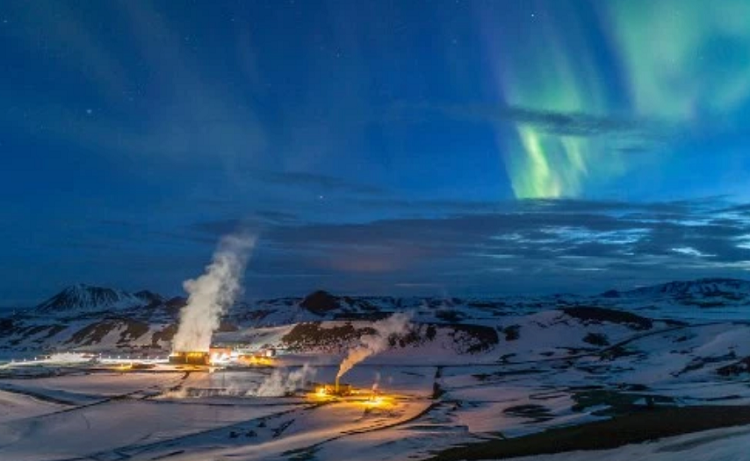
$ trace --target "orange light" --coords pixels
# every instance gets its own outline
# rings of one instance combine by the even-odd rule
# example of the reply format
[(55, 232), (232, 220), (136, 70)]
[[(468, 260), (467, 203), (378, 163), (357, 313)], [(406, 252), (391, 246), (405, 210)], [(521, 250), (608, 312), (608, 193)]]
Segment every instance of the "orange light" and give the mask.
[(373, 396), (363, 402), (365, 405), (371, 407), (382, 406), (388, 404), (389, 404), (389, 400), (381, 396)]

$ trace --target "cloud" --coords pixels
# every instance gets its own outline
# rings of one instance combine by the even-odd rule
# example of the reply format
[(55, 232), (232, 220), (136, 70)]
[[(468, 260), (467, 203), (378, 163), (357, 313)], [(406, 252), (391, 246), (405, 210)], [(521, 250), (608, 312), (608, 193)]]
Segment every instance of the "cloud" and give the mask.
[(336, 193), (347, 193), (378, 196), (387, 194), (389, 192), (384, 188), (360, 183), (333, 176), (324, 175), (305, 172), (288, 172), (258, 171), (254, 175), (258, 180), (270, 185), (277, 186), (290, 186), (313, 190), (323, 193), (328, 191)]
[[(343, 294), (379, 294), (492, 295), (513, 293), (590, 292), (656, 282), (707, 276), (744, 277), (750, 268), (750, 216), (739, 212), (747, 205), (730, 203), (720, 196), (701, 200), (649, 203), (575, 200), (526, 200), (495, 203), (451, 200), (414, 201), (389, 198), (373, 218), (340, 223), (337, 217), (347, 214), (337, 207), (329, 209), (336, 221), (315, 221), (308, 215), (270, 209), (232, 217), (221, 210), (220, 216), (186, 224), (165, 214), (153, 221), (140, 221), (128, 216), (107, 216), (91, 228), (80, 223), (44, 242), (36, 241), (33, 251), (49, 253), (45, 243), (60, 249), (50, 256), (49, 266), (59, 267), (57, 260), (64, 259), (69, 267), (66, 277), (102, 284), (110, 284), (101, 268), (115, 266), (135, 288), (147, 287), (174, 294), (179, 281), (201, 267), (217, 237), (249, 223), (261, 232), (244, 282), (249, 296), (304, 295), (319, 287)], [(28, 257), (24, 251), (10, 257), (18, 262)], [(381, 199), (363, 196), (352, 201), (377, 201)], [(76, 243), (86, 243), (91, 247), (69, 247)]]
[(636, 153), (652, 150), (685, 135), (689, 131), (695, 131), (694, 127), (665, 120), (628, 117), (615, 114), (600, 114), (539, 109), (521, 106), (487, 105), (413, 104), (402, 103), (394, 106), (393, 113), (400, 115), (404, 121), (418, 121), (427, 119), (427, 114), (437, 114), (451, 119), (488, 124), (511, 123), (521, 126), (529, 126), (549, 135), (558, 136), (591, 138), (596, 137), (607, 137), (609, 142), (616, 141), (618, 151)]
[(672, 249), (672, 251), (682, 254), (690, 256), (699, 257), (710, 257), (716, 255), (705, 254), (694, 248), (690, 247), (677, 247)]
[(631, 138), (657, 139), (674, 134), (676, 126), (672, 124), (653, 120), (628, 118), (609, 115), (598, 115), (579, 112), (564, 112), (549, 110), (543, 110), (511, 106), (499, 109), (485, 108), (473, 108), (474, 114), (488, 120), (507, 120), (522, 124), (531, 125), (545, 132), (562, 136), (578, 136), (582, 137), (601, 136), (617, 136)]
[[(730, 208), (721, 198), (709, 200), (656, 203), (631, 203), (573, 200), (559, 201), (533, 200), (496, 205), (495, 212), (489, 212), (474, 202), (466, 202), (463, 214), (459, 202), (447, 202), (441, 216), (391, 218), (344, 224), (308, 223), (268, 226), (259, 241), (254, 265), (267, 277), (271, 273), (294, 275), (309, 289), (315, 283), (322, 287), (350, 292), (362, 290), (378, 293), (427, 290), (438, 286), (454, 292), (475, 291), (568, 291), (605, 289), (618, 284), (711, 275), (740, 276), (750, 269), (750, 219), (721, 211)], [(219, 233), (228, 227), (203, 223), (194, 227), (205, 232)], [(286, 276), (285, 289), (293, 289)], [(431, 203), (437, 213), (437, 203)]]
[(505, 105), (471, 104), (458, 105), (450, 104), (416, 104), (401, 102), (392, 107), (390, 118), (400, 123), (419, 122), (430, 120), (429, 116), (436, 114), (453, 120), (492, 124), (510, 123), (519, 126), (528, 126), (551, 136), (589, 138), (600, 138), (606, 140), (610, 147), (624, 154), (641, 154), (667, 147), (685, 143), (689, 140), (694, 143), (713, 142), (717, 139), (743, 141), (750, 138), (750, 131), (742, 124), (732, 124), (726, 118), (691, 120), (679, 120), (639, 116), (635, 117), (613, 113), (591, 113), (541, 109), (521, 106)]
[[(744, 204), (731, 204), (721, 197), (698, 200), (650, 203), (574, 200), (527, 200), (496, 203), (452, 200), (414, 201), (364, 196), (353, 198), (350, 207), (361, 207), (361, 200), (383, 205), (372, 209), (374, 217), (341, 222), (347, 208), (329, 208), (336, 220), (316, 221), (313, 216), (278, 210), (265, 210), (233, 217), (222, 211), (222, 217), (179, 225), (166, 216), (156, 224), (116, 217), (106, 218), (98, 227), (85, 230), (86, 242), (107, 245), (108, 250), (73, 250), (86, 265), (116, 264), (124, 270), (139, 271), (147, 258), (159, 257), (160, 277), (177, 283), (191, 265), (199, 264), (217, 237), (247, 225), (260, 232), (254, 257), (248, 269), (246, 284), (250, 296), (303, 295), (318, 287), (344, 293), (395, 294), (448, 293), (458, 295), (469, 293), (497, 294), (517, 292), (595, 291), (654, 281), (707, 276), (743, 276), (750, 267), (750, 217), (740, 212)], [(59, 237), (69, 244), (82, 231), (77, 228)], [(149, 287), (148, 276), (138, 283)]]

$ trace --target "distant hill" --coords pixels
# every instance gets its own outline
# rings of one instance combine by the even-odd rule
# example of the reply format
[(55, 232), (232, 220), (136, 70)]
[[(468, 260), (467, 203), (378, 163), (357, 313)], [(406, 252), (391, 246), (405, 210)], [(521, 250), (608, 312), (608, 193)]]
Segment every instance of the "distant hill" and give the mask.
[(136, 295), (117, 289), (93, 286), (82, 284), (76, 284), (65, 289), (35, 307), (35, 311), (39, 313), (52, 314), (76, 312), (92, 312), (110, 310), (118, 310), (130, 308), (150, 303), (152, 294), (148, 292), (140, 292), (142, 296)]
[[(577, 329), (571, 339), (565, 338), (565, 347), (576, 348), (582, 337), (588, 338), (582, 348), (612, 341), (613, 328), (637, 331), (651, 329), (652, 319), (681, 318), (684, 312), (701, 318), (708, 313), (731, 309), (741, 317), (750, 304), (750, 281), (714, 278), (673, 282), (623, 291), (611, 290), (597, 296), (558, 295), (550, 296), (512, 296), (492, 299), (424, 297), (342, 296), (319, 290), (305, 297), (288, 297), (236, 303), (222, 319), (218, 340), (249, 341), (255, 332), (293, 329), (294, 347), (307, 347), (336, 331), (348, 338), (349, 330), (341, 325), (358, 325), (358, 331), (366, 331), (366, 325), (397, 312), (410, 312), (414, 323), (421, 326), (411, 344), (430, 339), (433, 330), (426, 328), (433, 325), (445, 344), (470, 336), (475, 343), (465, 347), (449, 346), (454, 350), (479, 350), (490, 345), (493, 332), (511, 342), (519, 336), (532, 342), (530, 335), (542, 318), (564, 338), (568, 327)], [(168, 350), (185, 298), (179, 297), (168, 299), (157, 293), (145, 290), (133, 293), (118, 289), (78, 284), (67, 288), (31, 309), (0, 312), (0, 350), (48, 350), (78, 348), (110, 350)], [(529, 318), (549, 312), (549, 316), (543, 316), (526, 326)]]
[(623, 291), (609, 290), (600, 296), (608, 299), (627, 298), (632, 299), (636, 298), (651, 299), (668, 299), (688, 305), (694, 304), (706, 307), (718, 306), (734, 302), (750, 302), (750, 281), (725, 278), (704, 278), (691, 281), (677, 281), (638, 288), (631, 290)]

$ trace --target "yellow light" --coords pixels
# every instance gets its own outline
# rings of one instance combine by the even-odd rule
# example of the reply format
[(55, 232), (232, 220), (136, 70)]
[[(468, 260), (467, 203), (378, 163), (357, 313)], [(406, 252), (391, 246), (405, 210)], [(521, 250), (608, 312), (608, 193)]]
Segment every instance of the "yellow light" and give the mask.
[(375, 396), (377, 397), (372, 397), (364, 402), (366, 406), (379, 406), (386, 402), (384, 398), (380, 396)]

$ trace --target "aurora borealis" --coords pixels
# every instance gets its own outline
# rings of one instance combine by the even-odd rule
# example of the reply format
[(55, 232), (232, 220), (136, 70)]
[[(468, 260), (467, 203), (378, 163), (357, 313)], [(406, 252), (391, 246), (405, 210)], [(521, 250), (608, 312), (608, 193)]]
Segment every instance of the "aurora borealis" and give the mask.
[(6, 164), (0, 169), (1, 243), (6, 263), (0, 274), (0, 291), (9, 293), (3, 304), (28, 303), (67, 284), (79, 282), (170, 291), (203, 265), (220, 235), (245, 226), (258, 238), (246, 279), (249, 295), (304, 293), (319, 288), (358, 293), (553, 291), (579, 285), (601, 288), (637, 284), (655, 277), (742, 276), (750, 267), (747, 212), (750, 139), (750, 2), (743, 0), (635, 0), (247, 1), (9, 1), (0, 6), (0, 53), (5, 70), (1, 73), (0, 146)]
[[(603, 118), (615, 117), (680, 127), (687, 131), (722, 118), (732, 119), (746, 109), (750, 94), (750, 32), (746, 19), (750, 13), (750, 3), (734, 0), (712, 4), (699, 0), (614, 0), (599, 2), (542, 1), (530, 2), (524, 11), (507, 14), (500, 5), (492, 4), (484, 25), (487, 41), (496, 44), (487, 57), (495, 60), (499, 93), (505, 105), (564, 114), (586, 114)], [(632, 150), (660, 150), (661, 145), (638, 145), (647, 140), (627, 139), (610, 132), (579, 135), (553, 131), (522, 120), (515, 123), (516, 138), (501, 131), (498, 135), (516, 198), (576, 197), (627, 172)]]
[[(604, 80), (603, 70), (597, 65), (594, 46), (577, 11), (566, 5), (559, 4), (551, 10), (530, 5), (528, 10), (507, 16), (499, 11), (492, 11), (487, 17), (502, 17), (502, 27), (491, 21), (485, 26), (487, 41), (498, 46), (490, 50), (489, 58), (495, 60), (500, 95), (505, 105), (537, 111), (561, 113), (605, 115), (612, 106)], [(597, 140), (547, 131), (524, 121), (516, 122), (516, 137), (501, 131), (498, 135), (498, 142), (507, 159), (506, 163), (515, 196), (519, 198), (549, 198), (580, 195), (587, 175), (601, 175), (607, 173), (595, 169), (598, 162), (591, 157), (604, 147)]]

